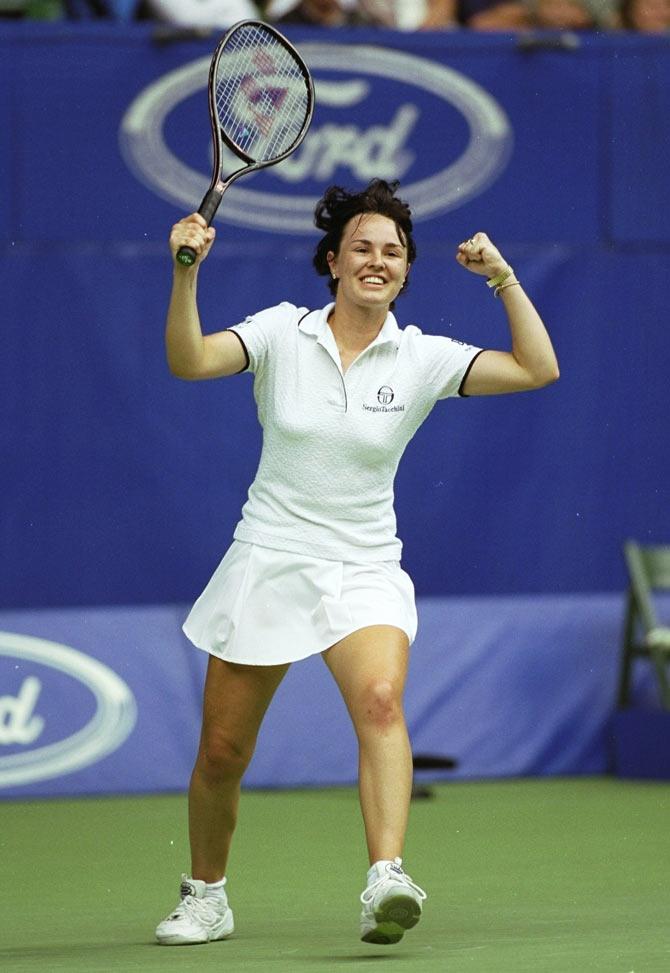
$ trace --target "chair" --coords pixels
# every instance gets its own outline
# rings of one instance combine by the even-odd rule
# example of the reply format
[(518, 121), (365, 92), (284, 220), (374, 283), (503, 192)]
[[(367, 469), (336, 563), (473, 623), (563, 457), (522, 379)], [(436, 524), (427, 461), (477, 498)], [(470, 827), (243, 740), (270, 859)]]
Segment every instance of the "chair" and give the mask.
[(664, 709), (670, 710), (670, 682), (668, 676), (668, 665), (670, 661), (670, 626), (664, 626), (659, 623), (653, 596), (654, 591), (670, 591), (670, 546), (644, 546), (629, 540), (624, 544), (624, 555), (629, 575), (629, 586), (624, 628), (623, 656), (620, 676), (618, 704), (622, 707), (628, 706), (633, 662), (637, 657), (646, 657), (651, 662), (656, 674), (661, 702)]

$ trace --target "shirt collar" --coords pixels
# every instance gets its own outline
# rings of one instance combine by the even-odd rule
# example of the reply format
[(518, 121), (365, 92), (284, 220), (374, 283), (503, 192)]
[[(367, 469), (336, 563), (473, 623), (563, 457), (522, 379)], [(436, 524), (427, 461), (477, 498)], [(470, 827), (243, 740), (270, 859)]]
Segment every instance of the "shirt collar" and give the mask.
[[(333, 301), (318, 311), (309, 312), (299, 323), (300, 330), (306, 334), (315, 336), (319, 342), (323, 344), (332, 339), (332, 332), (328, 324), (328, 318), (335, 305)], [(390, 343), (394, 344), (396, 348), (400, 346), (401, 331), (393, 314), (389, 311), (380, 332), (368, 347)]]

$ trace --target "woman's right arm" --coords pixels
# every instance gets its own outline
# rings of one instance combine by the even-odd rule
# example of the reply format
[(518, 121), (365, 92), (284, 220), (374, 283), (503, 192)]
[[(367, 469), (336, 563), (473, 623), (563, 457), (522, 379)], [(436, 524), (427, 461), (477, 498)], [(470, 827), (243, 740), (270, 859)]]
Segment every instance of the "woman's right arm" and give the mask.
[[(233, 332), (225, 331), (203, 336), (197, 306), (197, 278), (200, 265), (207, 256), (214, 240), (215, 232), (198, 213), (194, 213), (175, 224), (170, 235), (170, 247), (173, 258), (173, 282), (166, 327), (166, 348), (168, 365), (172, 374), (182, 379), (197, 380), (227, 376), (242, 371), (247, 363), (244, 349), (240, 341)], [(191, 247), (197, 253), (197, 259), (191, 267), (185, 267), (176, 261), (177, 251), (184, 245)]]

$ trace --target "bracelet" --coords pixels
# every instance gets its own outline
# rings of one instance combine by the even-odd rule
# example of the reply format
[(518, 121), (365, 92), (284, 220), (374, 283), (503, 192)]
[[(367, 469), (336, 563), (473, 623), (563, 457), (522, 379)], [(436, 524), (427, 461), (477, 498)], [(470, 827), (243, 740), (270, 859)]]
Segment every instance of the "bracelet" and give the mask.
[(516, 286), (520, 286), (520, 282), (516, 280), (512, 281), (497, 286), (494, 291), (494, 297), (498, 297), (501, 291), (509, 287)]
[(509, 277), (514, 274), (514, 270), (509, 264), (504, 271), (492, 278), (487, 280), (487, 286), (490, 288), (496, 288), (505, 281)]

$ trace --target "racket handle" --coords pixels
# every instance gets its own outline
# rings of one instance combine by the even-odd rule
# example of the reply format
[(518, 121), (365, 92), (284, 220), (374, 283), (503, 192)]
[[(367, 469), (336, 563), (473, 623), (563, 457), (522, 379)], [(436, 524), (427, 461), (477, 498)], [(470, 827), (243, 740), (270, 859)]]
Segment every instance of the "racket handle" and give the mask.
[(176, 257), (177, 262), (185, 266), (192, 266), (195, 262), (197, 258), (196, 252), (190, 247), (186, 246), (182, 246), (178, 251)]
[(205, 219), (208, 226), (210, 225), (217, 211), (222, 199), (223, 193), (216, 189), (210, 189), (203, 198), (198, 213)]
[[(198, 212), (206, 221), (209, 227), (221, 202), (223, 192), (216, 189), (210, 189), (206, 194), (201, 203)], [(196, 252), (190, 247), (186, 246), (182, 246), (177, 253), (176, 260), (184, 266), (192, 266), (195, 262), (197, 258)]]

